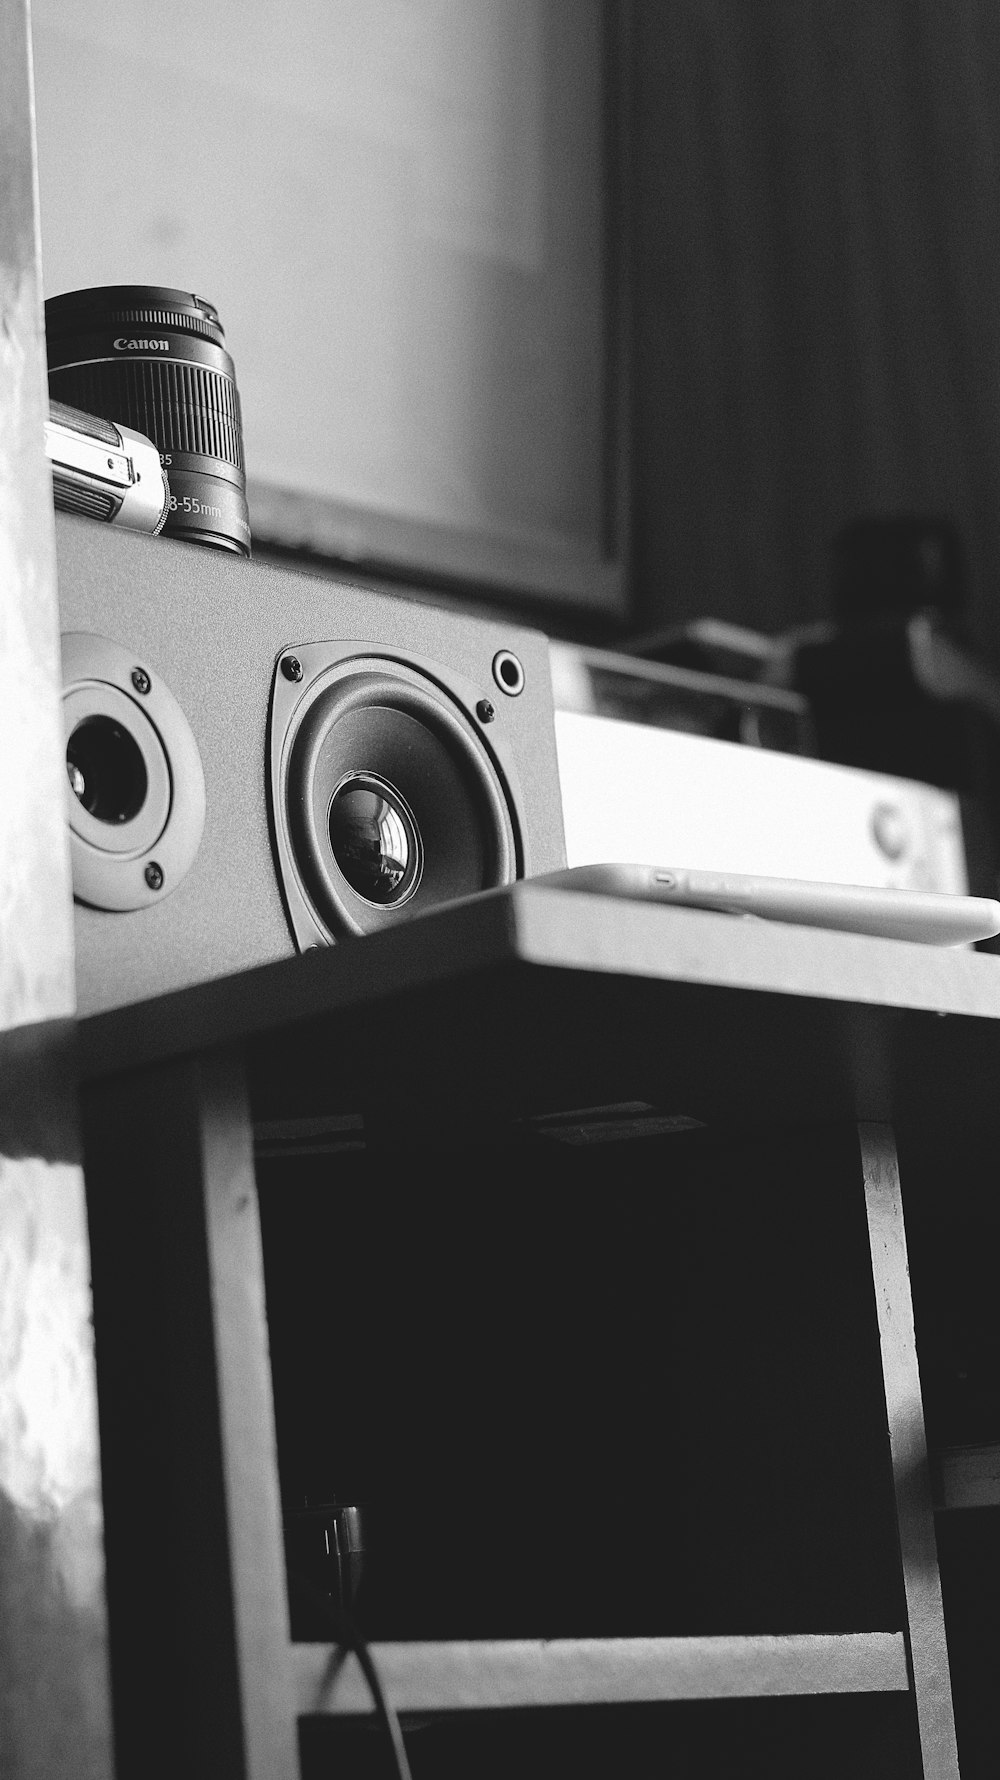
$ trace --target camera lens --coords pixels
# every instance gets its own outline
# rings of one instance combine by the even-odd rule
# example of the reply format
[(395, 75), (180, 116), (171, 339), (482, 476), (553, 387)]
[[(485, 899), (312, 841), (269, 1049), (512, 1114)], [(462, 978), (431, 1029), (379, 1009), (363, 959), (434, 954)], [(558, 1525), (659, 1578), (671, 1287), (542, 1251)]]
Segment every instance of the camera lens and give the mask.
[(328, 821), (331, 847), (337, 864), (352, 889), (367, 901), (378, 906), (396, 906), (409, 898), (419, 883), (422, 863), (422, 847), (414, 818), (401, 794), (385, 779), (370, 773), (351, 773), (340, 782), (331, 799)]
[(223, 329), (215, 306), (194, 294), (165, 287), (113, 286), (70, 292), (45, 301), (45, 315), (50, 397), (143, 433), (157, 445), (170, 487), (170, 510), (163, 534), (250, 556), (250, 535), (240, 406), (232, 358), (225, 349)]
[(148, 778), (141, 750), (126, 729), (109, 717), (95, 716), (82, 722), (74, 729), (67, 742), (66, 763), (71, 788), (83, 807), (98, 820), (110, 824), (121, 824), (131, 821), (139, 812), (146, 798)]

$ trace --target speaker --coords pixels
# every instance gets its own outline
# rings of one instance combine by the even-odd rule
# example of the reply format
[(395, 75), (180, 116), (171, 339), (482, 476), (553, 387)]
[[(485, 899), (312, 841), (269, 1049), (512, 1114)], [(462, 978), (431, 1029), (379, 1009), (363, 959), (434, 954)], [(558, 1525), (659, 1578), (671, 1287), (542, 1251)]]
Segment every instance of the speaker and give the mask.
[(89, 1013), (377, 930), (449, 900), (565, 864), (547, 639), (531, 630), (111, 528), (56, 515), (67, 776), (66, 794), (74, 884), (79, 1011)]

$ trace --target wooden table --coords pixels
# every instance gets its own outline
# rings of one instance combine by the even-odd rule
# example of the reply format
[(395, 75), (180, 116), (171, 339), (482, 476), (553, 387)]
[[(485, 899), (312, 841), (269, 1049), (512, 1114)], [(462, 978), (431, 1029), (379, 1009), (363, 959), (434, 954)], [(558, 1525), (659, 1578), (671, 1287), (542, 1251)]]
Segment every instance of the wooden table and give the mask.
[[(901, 1582), (895, 1623), (799, 1625), (792, 1595), (763, 1579), (761, 1623), (687, 1628), (602, 1627), (576, 1635), (398, 1637), (376, 1641), (376, 1655), (398, 1709), (414, 1713), (562, 1704), (910, 1692), (924, 1775), (958, 1775), (894, 1130), (920, 1153), (971, 1166), (995, 1137), (1000, 1035), (1000, 959), (685, 910), (630, 904), (524, 883), (348, 944), (83, 1021), (79, 1033), (93, 1255), (113, 1657), (121, 1749), (149, 1774), (185, 1758), (196, 1724), (211, 1727), (198, 1746), (212, 1775), (294, 1776), (298, 1716), (369, 1711), (360, 1672), (325, 1645), (289, 1641), (258, 1187), (265, 1158), (328, 1146), (332, 1180), (345, 1137), (401, 1162), (415, 1192), (440, 1154), (491, 1155), (492, 1178), (545, 1183), (545, 1157), (608, 1155), (695, 1155), (702, 1130), (730, 1156), (747, 1143), (757, 1157), (742, 1200), (727, 1186), (725, 1200), (753, 1242), (753, 1191), (766, 1191), (776, 1134), (783, 1145), (781, 1215), (808, 1246), (811, 1220), (857, 1203), (868, 1252), (832, 1289), (816, 1274), (817, 1327), (809, 1365), (827, 1348), (874, 1355), (885, 1397), (857, 1415), (876, 1501), (882, 1465), (896, 1526), (882, 1542)], [(844, 1128), (852, 1129), (856, 1168), (835, 1192), (821, 1182), (826, 1135), (843, 1174)], [(792, 1520), (808, 1567), (811, 1508), (786, 1503), (767, 1537)], [(799, 1401), (803, 1451), (818, 1450), (807, 1377)], [(748, 1522), (740, 1490), (730, 1540), (738, 1559)], [(697, 1442), (718, 1438), (704, 1416), (685, 1450), (698, 1475)], [(783, 1338), (774, 1324), (767, 1366), (782, 1367)], [(812, 1285), (790, 1284), (806, 1319)], [(753, 1297), (739, 1309), (752, 1347)], [(733, 1254), (720, 1274), (743, 1291)], [(824, 1405), (817, 1387), (815, 1418), (851, 1412)]]

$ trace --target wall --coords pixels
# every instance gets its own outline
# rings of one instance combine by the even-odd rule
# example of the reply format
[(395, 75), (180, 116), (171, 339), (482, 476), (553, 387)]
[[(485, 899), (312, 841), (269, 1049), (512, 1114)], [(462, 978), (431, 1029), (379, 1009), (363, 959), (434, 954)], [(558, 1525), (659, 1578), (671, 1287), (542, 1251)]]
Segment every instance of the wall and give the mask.
[(157, 283), (198, 291), (218, 306), (233, 354), (243, 403), (253, 526), (294, 541), (295, 507), (269, 491), (335, 504), (325, 540), (349, 558), (381, 546), (421, 554), (421, 540), (371, 532), (377, 518), (465, 537), (465, 560), (475, 574), (475, 538), (493, 541), (492, 566), (524, 581), (529, 550), (573, 593), (573, 568), (600, 567), (604, 553), (604, 445), (602, 3), (592, 0), (364, 0), (341, 4), (177, 0), (168, 17), (150, 0), (134, 0), (126, 24), (113, 0), (35, 0), (34, 20), (44, 272), (47, 295), (102, 283)]

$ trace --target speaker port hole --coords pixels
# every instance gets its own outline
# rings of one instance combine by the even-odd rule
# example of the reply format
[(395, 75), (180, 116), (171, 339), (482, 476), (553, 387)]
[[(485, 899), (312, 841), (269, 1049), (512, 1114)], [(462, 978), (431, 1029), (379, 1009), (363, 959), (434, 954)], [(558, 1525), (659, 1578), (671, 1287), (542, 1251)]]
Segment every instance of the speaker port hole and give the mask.
[(71, 788), (83, 807), (98, 820), (111, 825), (121, 825), (134, 819), (146, 801), (148, 777), (141, 750), (127, 729), (110, 717), (97, 715), (86, 719), (73, 730), (67, 743), (66, 764)]
[(500, 689), (510, 696), (517, 697), (524, 688), (525, 678), (523, 667), (518, 657), (508, 650), (501, 650), (494, 656), (492, 667), (494, 678)]
[(331, 847), (338, 867), (353, 890), (368, 902), (379, 907), (397, 906), (409, 899), (419, 884), (422, 865), (422, 846), (417, 825), (405, 800), (396, 788), (378, 774), (360, 772), (347, 775), (334, 790), (329, 809), (328, 824)]

